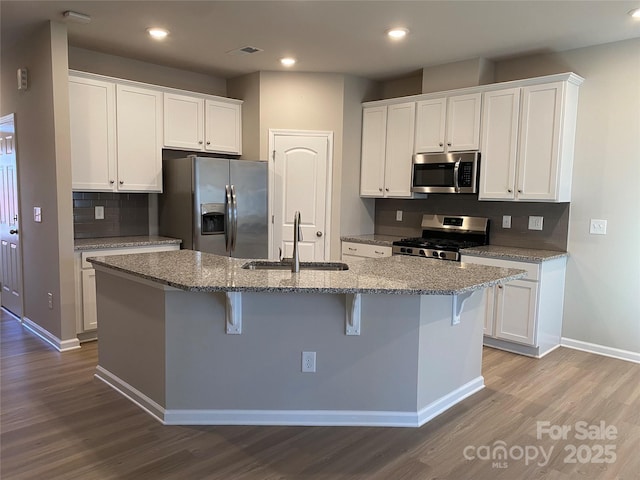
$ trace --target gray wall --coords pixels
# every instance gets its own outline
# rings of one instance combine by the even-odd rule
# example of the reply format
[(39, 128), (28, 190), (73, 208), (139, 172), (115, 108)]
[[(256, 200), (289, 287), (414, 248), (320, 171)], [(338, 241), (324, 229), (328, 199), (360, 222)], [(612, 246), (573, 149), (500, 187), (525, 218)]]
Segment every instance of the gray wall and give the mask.
[[(562, 72), (573, 71), (587, 79), (580, 88), (572, 187), (572, 196), (568, 244), (569, 257), (567, 269), (563, 329), (563, 336), (582, 341), (640, 353), (640, 211), (640, 39), (626, 41), (546, 55), (539, 55), (496, 63), (496, 82)], [(608, 220), (607, 236), (589, 235), (589, 222), (592, 218)]]
[(222, 96), (227, 96), (226, 83), (224, 79), (149, 63), (131, 59), (73, 47), (69, 47), (69, 68), (82, 71), (156, 85)]
[(481, 57), (473, 59), (434, 66), (424, 68), (422, 74), (422, 93), (429, 93), (493, 83), (494, 81), (494, 63)]
[[(17, 158), (20, 194), (20, 224), (23, 266), (23, 285), (24, 315), (62, 341), (75, 338), (75, 308), (71, 188), (70, 138), (69, 134), (67, 60), (67, 34), (65, 25), (53, 22), (42, 25), (31, 37), (22, 39), (15, 44), (2, 43), (1, 60), (1, 116), (15, 111), (16, 116)], [(30, 76), (29, 90), (20, 92), (16, 89), (16, 69), (20, 67), (28, 67)], [(32, 222), (33, 206), (42, 206), (43, 223)], [(48, 308), (47, 292), (54, 294), (53, 310)]]
[(260, 80), (261, 76), (260, 72), (255, 72), (250, 74), (234, 78), (227, 81), (227, 92), (230, 97), (243, 100), (242, 111), (242, 158), (253, 160), (266, 160), (267, 157), (261, 157), (260, 144), (260, 134), (261, 130), (260, 125)]

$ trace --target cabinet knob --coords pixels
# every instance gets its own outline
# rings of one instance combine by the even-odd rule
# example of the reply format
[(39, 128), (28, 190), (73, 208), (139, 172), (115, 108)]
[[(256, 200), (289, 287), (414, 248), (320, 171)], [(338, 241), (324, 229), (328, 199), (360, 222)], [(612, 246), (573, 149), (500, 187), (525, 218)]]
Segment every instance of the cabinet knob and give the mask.
[(444, 145), (443, 142), (440, 142), (439, 145), (441, 147), (445, 146)]
[(449, 147), (453, 145), (451, 144), (453, 143), (449, 142), (447, 144)]
[(113, 185), (115, 182), (114, 180), (110, 180), (109, 183)]
[(508, 189), (508, 191), (507, 189), (508, 193), (512, 193), (512, 189)]
[(203, 141), (198, 141), (198, 144), (201, 145), (203, 144)]
[(207, 141), (206, 144), (209, 145), (212, 143), (209, 141)]
[(379, 190), (381, 192), (384, 190), (380, 187)]
[(389, 192), (389, 188), (385, 188), (385, 191), (388, 192)]
[(124, 181), (120, 180), (119, 183), (121, 185), (125, 184), (124, 183)]
[(520, 189), (518, 189), (518, 193), (522, 193), (522, 190)]
[(498, 285), (498, 287), (499, 289), (503, 289), (503, 285)]

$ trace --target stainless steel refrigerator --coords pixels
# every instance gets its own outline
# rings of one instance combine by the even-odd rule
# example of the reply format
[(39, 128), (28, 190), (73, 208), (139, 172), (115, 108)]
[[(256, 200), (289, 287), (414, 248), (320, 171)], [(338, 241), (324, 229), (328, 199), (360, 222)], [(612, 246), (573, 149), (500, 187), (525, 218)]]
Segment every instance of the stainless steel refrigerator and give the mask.
[(161, 235), (182, 239), (182, 248), (242, 258), (268, 258), (267, 193), (267, 162), (192, 156), (184, 158), (168, 159), (163, 160), (163, 193), (159, 195), (159, 231)]

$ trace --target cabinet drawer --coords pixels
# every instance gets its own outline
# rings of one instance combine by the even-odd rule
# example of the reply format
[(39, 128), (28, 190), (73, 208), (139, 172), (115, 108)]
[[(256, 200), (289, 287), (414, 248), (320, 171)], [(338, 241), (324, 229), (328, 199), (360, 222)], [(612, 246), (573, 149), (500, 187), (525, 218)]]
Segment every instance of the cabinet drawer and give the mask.
[(392, 247), (351, 242), (342, 242), (342, 254), (344, 255), (376, 258), (392, 256)]
[(491, 266), (524, 270), (527, 272), (527, 276), (522, 280), (538, 281), (540, 277), (540, 265), (536, 263), (524, 262), (499, 259), (473, 256), (469, 255), (462, 255), (461, 260), (464, 263), (470, 263)]
[(87, 258), (100, 256), (115, 255), (131, 254), (155, 252), (175, 250), (179, 249), (178, 245), (155, 245), (151, 246), (130, 247), (122, 248), (110, 248), (91, 250), (81, 252), (81, 268), (93, 268), (91, 263), (87, 262)]

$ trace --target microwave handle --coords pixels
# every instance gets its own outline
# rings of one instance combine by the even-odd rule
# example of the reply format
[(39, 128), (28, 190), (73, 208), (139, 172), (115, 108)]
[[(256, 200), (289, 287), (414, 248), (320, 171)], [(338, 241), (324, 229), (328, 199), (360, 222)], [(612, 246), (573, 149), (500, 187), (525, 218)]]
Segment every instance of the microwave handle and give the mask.
[(459, 169), (460, 165), (462, 159), (458, 158), (454, 166), (454, 176), (453, 174), (454, 180), (454, 188), (456, 193), (459, 193)]

